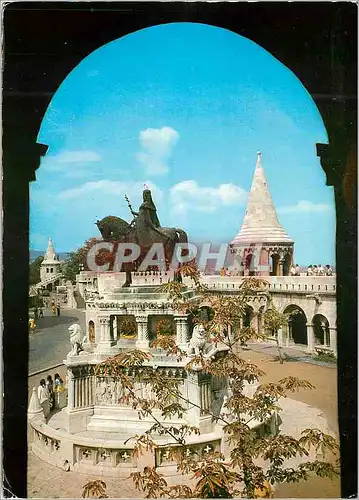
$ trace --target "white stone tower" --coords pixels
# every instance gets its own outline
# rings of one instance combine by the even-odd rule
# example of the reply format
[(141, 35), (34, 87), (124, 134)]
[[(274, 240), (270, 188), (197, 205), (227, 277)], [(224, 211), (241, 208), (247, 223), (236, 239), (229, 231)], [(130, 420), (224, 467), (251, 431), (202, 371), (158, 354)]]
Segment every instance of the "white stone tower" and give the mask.
[(256, 165), (243, 223), (237, 235), (230, 244), (232, 254), (234, 254), (234, 266), (240, 269), (240, 274), (249, 275), (288, 275), (293, 261), (293, 254), (294, 242), (287, 234), (279, 222), (261, 162), (261, 153), (258, 151)]
[(54, 276), (60, 273), (60, 268), (61, 264), (56, 254), (55, 253), (53, 243), (51, 237), (48, 242), (48, 246), (46, 251), (44, 255), (44, 259), (41, 264), (40, 273), (40, 277), (41, 281), (45, 281), (45, 280)]

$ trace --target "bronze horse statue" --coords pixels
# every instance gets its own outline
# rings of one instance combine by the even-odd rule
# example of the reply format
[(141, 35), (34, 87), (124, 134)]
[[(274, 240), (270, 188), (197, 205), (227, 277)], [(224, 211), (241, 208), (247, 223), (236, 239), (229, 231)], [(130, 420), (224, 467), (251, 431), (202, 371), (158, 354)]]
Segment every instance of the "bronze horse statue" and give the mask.
[[(132, 281), (131, 272), (136, 270), (137, 266), (141, 264), (143, 257), (155, 242), (163, 245), (166, 259), (166, 267), (168, 270), (168, 264), (172, 259), (176, 244), (188, 242), (187, 233), (181, 229), (177, 228), (160, 227), (155, 208), (149, 189), (145, 189), (143, 193), (144, 201), (141, 206), (138, 213), (133, 211), (131, 206), (129, 205), (131, 211), (135, 218), (131, 224), (121, 218), (114, 216), (108, 216), (97, 222), (96, 223), (104, 241), (120, 243), (130, 243), (137, 244), (141, 250), (141, 256), (131, 263), (125, 264), (126, 280), (123, 287), (127, 287), (131, 285)], [(181, 280), (180, 273), (175, 271), (175, 279)], [(182, 250), (182, 255), (187, 251)]]

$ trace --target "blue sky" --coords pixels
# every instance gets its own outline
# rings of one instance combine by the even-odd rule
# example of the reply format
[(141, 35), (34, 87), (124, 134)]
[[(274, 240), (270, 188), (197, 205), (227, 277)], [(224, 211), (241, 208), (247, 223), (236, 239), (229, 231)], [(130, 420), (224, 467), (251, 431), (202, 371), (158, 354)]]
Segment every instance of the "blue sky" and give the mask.
[(57, 251), (74, 250), (90, 237), (99, 235), (93, 222), (109, 214), (131, 219), (124, 197), (128, 195), (135, 208), (140, 204), (144, 182), (152, 188), (161, 225), (183, 227), (192, 241), (230, 242), (236, 235), (243, 220), (247, 195), (255, 166), (257, 150), (262, 152), (262, 162), (281, 224), (295, 241), (295, 259), (301, 265), (334, 262), (335, 216), (332, 188), (325, 186), (325, 177), (316, 154), (316, 142), (327, 142), (327, 135), (320, 115), (309, 94), (293, 73), (256, 43), (223, 29), (194, 23), (174, 23), (144, 29), (112, 42), (93, 52), (72, 71), (58, 89), (43, 119), (38, 141), (50, 146), (31, 186), (31, 249), (44, 250), (48, 237), (52, 237)]

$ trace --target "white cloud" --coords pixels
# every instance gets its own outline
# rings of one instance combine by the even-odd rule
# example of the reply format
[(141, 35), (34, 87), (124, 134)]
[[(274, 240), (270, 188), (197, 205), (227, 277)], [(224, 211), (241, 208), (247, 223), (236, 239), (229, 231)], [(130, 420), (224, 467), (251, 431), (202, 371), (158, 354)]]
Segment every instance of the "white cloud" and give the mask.
[(140, 132), (139, 138), (142, 151), (138, 152), (136, 155), (137, 160), (144, 166), (146, 174), (151, 175), (156, 175), (165, 174), (168, 170), (168, 160), (172, 154), (172, 150), (179, 138), (178, 132), (170, 127), (166, 126), (159, 129), (148, 128)]
[(193, 180), (187, 180), (177, 184), (171, 188), (170, 196), (174, 213), (186, 213), (191, 210), (203, 212), (213, 212), (223, 206), (238, 205), (243, 205), (247, 197), (247, 192), (241, 187), (231, 183), (227, 184), (222, 184), (217, 187), (207, 187), (199, 186), (197, 182)]
[(101, 180), (99, 181), (90, 181), (78, 187), (61, 191), (58, 196), (61, 199), (69, 200), (73, 199), (88, 200), (88, 198), (100, 200), (104, 197), (115, 196), (121, 201), (126, 193), (129, 197), (133, 196), (138, 199), (142, 194), (143, 188), (145, 184), (151, 189), (157, 200), (161, 200), (163, 196), (163, 192), (148, 180), (144, 183), (139, 182), (122, 182), (107, 180)]
[(306, 200), (300, 200), (297, 204), (278, 208), (277, 212), (283, 214), (298, 213), (331, 212), (333, 209), (332, 205), (328, 204), (316, 204), (310, 201)]
[(88, 163), (93, 163), (101, 161), (101, 156), (96, 152), (92, 150), (64, 150), (54, 155), (47, 155), (41, 159), (41, 169), (49, 171), (61, 171), (65, 169), (67, 164), (73, 165), (77, 168), (79, 164), (82, 165)]

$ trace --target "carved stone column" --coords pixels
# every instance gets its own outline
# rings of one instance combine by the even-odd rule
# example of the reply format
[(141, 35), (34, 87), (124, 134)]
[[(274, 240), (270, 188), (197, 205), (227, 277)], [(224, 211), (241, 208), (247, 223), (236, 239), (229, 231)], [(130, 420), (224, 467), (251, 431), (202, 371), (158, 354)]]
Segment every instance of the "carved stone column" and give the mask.
[(314, 329), (312, 324), (307, 323), (307, 343), (308, 347), (307, 349), (309, 353), (314, 353), (315, 351), (315, 347), (314, 349), (315, 344)]
[(111, 323), (110, 317), (101, 317), (99, 318), (100, 330), (100, 340), (99, 344), (102, 346), (106, 346), (110, 347), (115, 343), (111, 334), (110, 321)]
[(113, 316), (112, 319), (112, 332), (113, 340), (116, 342), (118, 339), (118, 325), (117, 316)]
[(278, 263), (278, 276), (283, 276), (283, 269), (284, 263), (284, 259), (280, 259)]
[(278, 334), (277, 332), (278, 337), (278, 341), (279, 347), (283, 347), (283, 330), (281, 326), (278, 330)]
[(330, 343), (330, 347), (336, 355), (337, 353), (337, 329), (334, 327), (329, 327)]
[(149, 345), (148, 324), (148, 317), (146, 316), (136, 316), (137, 328), (137, 332), (136, 348), (141, 349), (149, 349)]
[(68, 409), (71, 410), (75, 408), (75, 378), (73, 373), (71, 369), (68, 369), (67, 376), (68, 374)]
[(176, 326), (176, 343), (180, 348), (184, 348), (187, 346), (188, 340), (188, 320), (186, 316), (179, 316), (174, 318)]

